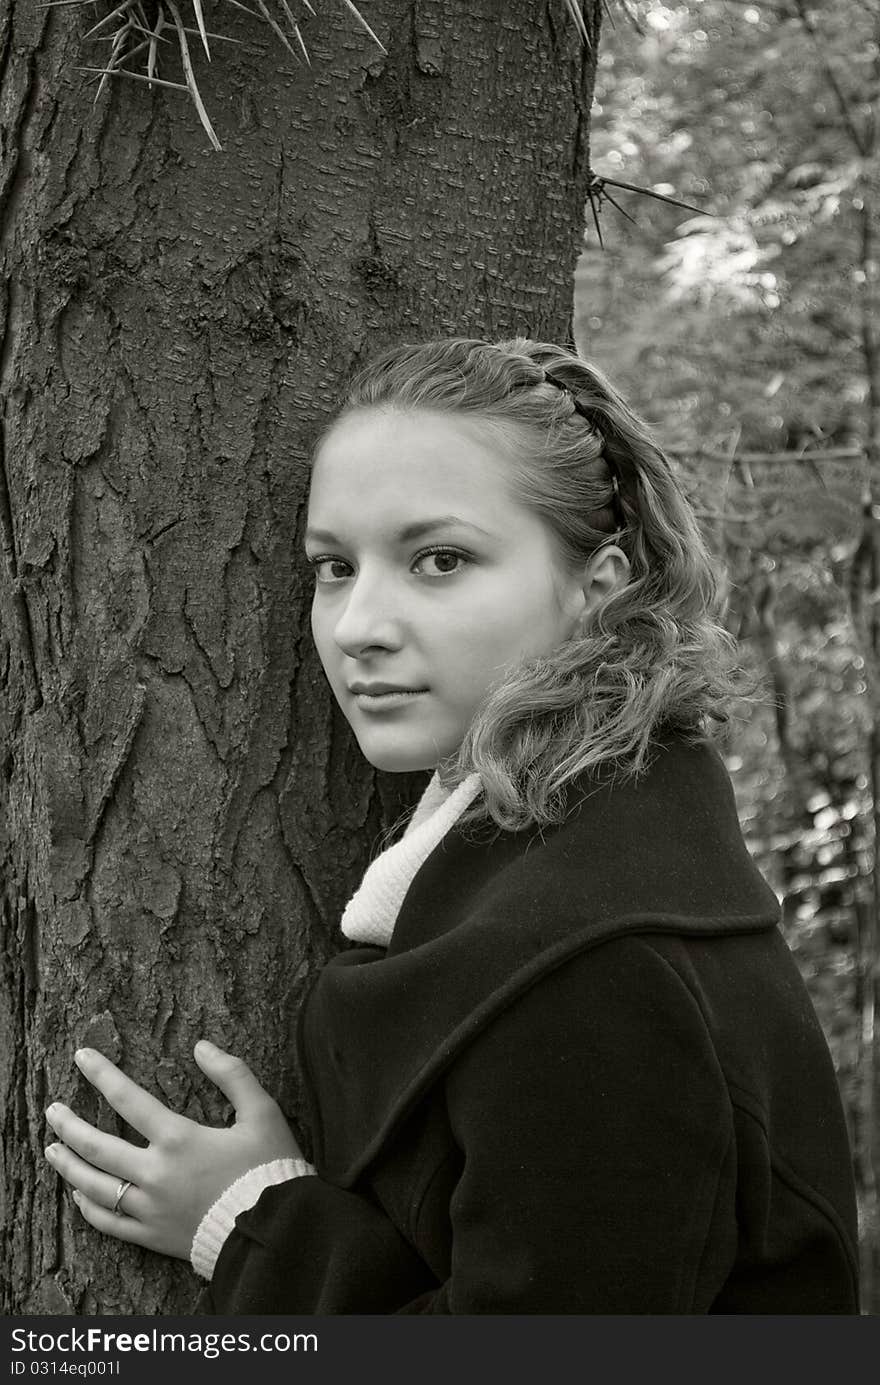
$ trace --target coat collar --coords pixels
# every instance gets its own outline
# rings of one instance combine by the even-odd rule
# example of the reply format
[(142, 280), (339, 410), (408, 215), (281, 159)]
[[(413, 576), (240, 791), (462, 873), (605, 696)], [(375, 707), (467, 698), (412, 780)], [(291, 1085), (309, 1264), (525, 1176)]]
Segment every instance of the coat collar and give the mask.
[(743, 841), (730, 782), (718, 752), (707, 740), (692, 745), (676, 734), (658, 736), (648, 770), (634, 783), (604, 772), (573, 781), (567, 789), (565, 821), (542, 832), (471, 831), (454, 824), (418, 870), (403, 901), (389, 948), (360, 947), (340, 953), (321, 971), (301, 1012), (297, 1041), (311, 1115), (314, 1160), (323, 1178), (349, 1187), (399, 1127), (423, 1093), (497, 1012), (554, 967), (608, 938), (629, 932), (711, 936), (773, 929), (779, 918), (779, 902), (754, 864)]

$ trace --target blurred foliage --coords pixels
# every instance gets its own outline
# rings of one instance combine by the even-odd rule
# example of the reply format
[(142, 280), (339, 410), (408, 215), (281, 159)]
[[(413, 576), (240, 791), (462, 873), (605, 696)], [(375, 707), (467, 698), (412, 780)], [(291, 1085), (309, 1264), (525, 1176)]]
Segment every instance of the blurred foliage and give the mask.
[(701, 216), (614, 187), (609, 190), (635, 224), (606, 203), (601, 212), (604, 252), (590, 223), (576, 278), (575, 337), (582, 353), (603, 367), (656, 427), (729, 574), (729, 625), (768, 693), (763, 705), (746, 708), (726, 747), (743, 826), (751, 851), (783, 902), (783, 926), (828, 1037), (856, 1144), (865, 1109), (865, 1048), (860, 1036), (865, 947), (875, 928), (870, 740), (878, 719), (849, 599), (852, 561), (862, 534), (870, 473), (870, 361), (863, 330), (866, 277), (878, 273), (865, 242), (866, 217), (880, 188), (874, 130), (880, 104), (880, 6), (876, 0), (839, 0), (835, 6), (809, 7), (801, 0), (671, 0), (630, 3), (633, 21), (604, 26), (592, 129), (594, 172), (703, 207)]
[[(643, 37), (619, 21), (602, 39), (593, 122), (593, 169), (705, 207), (709, 215), (697, 217), (629, 193), (614, 194), (639, 225), (633, 226), (608, 206), (603, 215), (607, 251), (598, 251), (594, 232), (579, 268), (579, 336), (588, 351), (614, 358), (614, 367), (638, 383), (643, 403), (671, 444), (724, 445), (739, 428), (748, 450), (777, 451), (812, 442), (847, 444), (858, 436), (865, 391), (856, 300), (859, 273), (855, 200), (863, 168), (828, 87), (823, 60), (836, 45), (842, 77), (854, 88), (876, 89), (876, 0), (845, 0), (821, 14), (823, 44), (813, 43), (796, 14), (782, 18), (782, 7), (733, 4), (728, 0), (691, 0), (671, 7), (648, 0), (640, 5)], [(847, 503), (859, 491), (843, 487), (840, 535), (847, 534)]]

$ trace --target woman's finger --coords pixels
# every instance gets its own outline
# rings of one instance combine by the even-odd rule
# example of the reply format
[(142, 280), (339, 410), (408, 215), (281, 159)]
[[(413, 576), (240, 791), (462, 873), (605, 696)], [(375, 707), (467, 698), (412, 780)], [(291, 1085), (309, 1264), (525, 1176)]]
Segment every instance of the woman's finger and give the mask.
[[(120, 1187), (124, 1180), (102, 1171), (87, 1163), (64, 1144), (54, 1143), (46, 1148), (45, 1153), (47, 1160), (66, 1182), (94, 1203), (113, 1213)], [(123, 1215), (137, 1220), (139, 1207), (143, 1210), (143, 1198), (139, 1188), (133, 1183), (124, 1193), (119, 1205)]]
[(99, 1231), (125, 1241), (148, 1246), (150, 1239), (150, 1232), (144, 1224), (133, 1218), (125, 1215), (118, 1215), (78, 1192), (74, 1192), (73, 1197), (75, 1203), (85, 1220)]
[(67, 1146), (76, 1152), (89, 1164), (112, 1175), (137, 1181), (141, 1170), (143, 1151), (130, 1143), (98, 1129), (87, 1122), (62, 1103), (54, 1103), (45, 1113), (48, 1124)]
[(74, 1055), (77, 1065), (89, 1081), (127, 1122), (150, 1140), (161, 1138), (180, 1118), (128, 1077), (103, 1055), (92, 1049), (80, 1049)]
[(247, 1118), (265, 1110), (269, 1103), (275, 1103), (242, 1059), (221, 1050), (207, 1040), (199, 1040), (194, 1049), (194, 1055), (201, 1069), (225, 1095), (232, 1105), (238, 1118)]

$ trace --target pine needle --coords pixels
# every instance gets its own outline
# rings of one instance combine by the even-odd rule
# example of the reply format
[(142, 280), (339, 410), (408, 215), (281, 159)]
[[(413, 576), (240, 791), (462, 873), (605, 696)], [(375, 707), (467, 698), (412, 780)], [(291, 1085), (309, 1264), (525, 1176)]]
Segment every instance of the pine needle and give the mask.
[(193, 5), (199, 30), (208, 60), (211, 61), (211, 57), (208, 45), (202, 8), (201, 0), (192, 0)]
[(299, 26), (294, 17), (286, 0), (281, 0), (281, 3), (291, 27), (292, 33), (299, 43), (303, 51), (307, 65), (311, 66), (310, 58), (299, 28)]
[(587, 189), (587, 192), (599, 244), (600, 248), (604, 251), (604, 243), (601, 230), (601, 226), (599, 217), (601, 208), (591, 182)]
[[(343, 2), (349, 9), (380, 48), (383, 53), (387, 55), (388, 51), (381, 42), (352, 2), (352, 0), (343, 0)], [(573, 4), (575, 0), (566, 0), (566, 3)]]
[[(123, 75), (190, 94), (202, 124), (214, 149), (222, 149), (199, 92), (187, 35), (199, 37), (207, 58), (212, 61), (208, 39), (243, 45), (243, 40), (207, 30), (202, 0), (191, 0), (197, 28), (184, 25), (175, 0), (164, 0), (174, 22), (167, 20), (160, 0), (155, 19), (148, 19), (144, 0), (124, 0), (94, 24), (83, 36), (113, 42), (107, 67), (81, 67), (74, 70), (100, 75), (96, 102), (110, 76)], [(235, 8), (270, 27), (301, 69), (303, 60), (311, 68), (311, 58), (298, 21), (288, 0), (278, 0), (290, 33), (301, 51), (302, 59), (264, 0), (251, 0), (257, 8), (238, 0), (224, 0)], [(173, 41), (163, 36), (163, 28), (176, 29), (185, 83), (164, 80), (158, 77), (158, 44)], [(582, 40), (590, 51), (593, 47), (583, 11), (583, 0), (563, 0)], [(353, 0), (341, 0), (350, 14), (387, 57), (388, 51)], [(68, 7), (97, 4), (99, 0), (38, 0), (38, 8)], [(145, 75), (133, 72), (121, 64), (148, 47)], [(597, 231), (600, 235), (598, 219), (602, 189), (597, 186), (590, 199)], [(127, 50), (122, 47), (129, 32), (146, 35), (144, 41)], [(671, 202), (675, 200), (619, 183), (615, 185)], [(124, 16), (114, 33), (99, 35), (99, 31)], [(301, 0), (308, 15), (315, 16), (319, 12), (309, 0)], [(620, 0), (625, 12), (629, 14), (629, 0)], [(609, 0), (600, 0), (611, 18)], [(629, 215), (614, 201), (615, 207), (625, 216)]]
[(637, 12), (633, 6), (630, 0), (617, 0), (624, 12), (632, 27), (640, 37), (644, 37), (645, 31)]
[[(171, 40), (142, 25), (131, 22), (132, 28), (164, 43), (169, 43)], [(208, 38), (239, 45), (243, 45), (243, 40), (210, 31), (206, 31)], [(189, 26), (184, 26), (185, 33), (200, 37), (200, 30)], [(108, 40), (110, 36), (98, 36)]]
[(111, 20), (120, 15), (129, 8), (132, 0), (124, 0), (124, 3), (120, 5), (97, 23), (83, 36), (83, 39), (87, 39), (100, 28), (101, 28)]
[(297, 29), (297, 24), (289, 5), (286, 0), (280, 0), (281, 4), (292, 30)]
[[(700, 215), (711, 215), (700, 208), (671, 197), (657, 193), (652, 190), (625, 182), (608, 178), (603, 175), (597, 175), (601, 184), (619, 188), (652, 198), (696, 213)], [(608, 196), (607, 192), (603, 195)]]
[(164, 42), (171, 40), (161, 39), (161, 30), (167, 25), (161, 3), (158, 8), (156, 19), (156, 27), (152, 35), (148, 56), (147, 73), (148, 78), (154, 79), (157, 71), (157, 45), (160, 40)]
[(566, 5), (572, 17), (584, 43), (589, 50), (592, 51), (592, 44), (586, 26), (580, 4), (580, 0), (565, 0)]
[(633, 225), (638, 226), (637, 222), (611, 195), (605, 187), (602, 194), (610, 204), (626, 219)]
[(148, 79), (156, 79), (157, 65), (157, 36), (154, 37), (150, 44), (147, 67), (147, 75)]
[(143, 74), (134, 72), (124, 68), (118, 67), (108, 69), (85, 66), (74, 67), (75, 71), (87, 73), (101, 73), (104, 77), (111, 76), (124, 76), (139, 81), (154, 84), (188, 93), (190, 89), (184, 84), (167, 81), (156, 77), (150, 78)]
[(256, 11), (241, 3), (240, 0), (227, 0), (227, 3), (231, 4), (236, 8), (253, 17), (261, 21), (263, 17)]
[[(238, 45), (244, 45), (244, 41), (234, 37), (209, 31), (206, 31), (208, 38), (223, 42), (229, 42)], [(199, 30), (188, 26), (184, 26), (184, 32), (195, 36), (200, 34)]]
[[(160, 36), (158, 32), (152, 30), (139, 23), (129, 20), (130, 26), (134, 31), (143, 33), (152, 39), (167, 43), (171, 42), (171, 40)], [(109, 41), (112, 35), (100, 35), (93, 41)], [(198, 32), (194, 30), (191, 32)]]
[(130, 24), (126, 21), (115, 34), (113, 46), (108, 63), (108, 68), (98, 85), (93, 105), (96, 104), (106, 84), (107, 77), (118, 65), (114, 61), (130, 28)]
[(309, 54), (303, 39), (298, 25), (295, 25), (294, 33), (302, 49), (307, 65), (311, 67), (311, 62)]
[(203, 103), (195, 78), (191, 62), (188, 44), (179, 12), (172, 0), (168, 0), (168, 7), (172, 15), (178, 34), (181, 52), (181, 58), (187, 85), (190, 91), (200, 119), (210, 141), (217, 152), (221, 151), (222, 147), (217, 137)]
[(147, 39), (120, 54), (118, 61), (114, 65), (114, 67), (119, 67), (144, 49), (148, 44)]
[(266, 22), (271, 26), (287, 49), (299, 64), (299, 58), (283, 31), (269, 11), (264, 0), (256, 0), (261, 12)]

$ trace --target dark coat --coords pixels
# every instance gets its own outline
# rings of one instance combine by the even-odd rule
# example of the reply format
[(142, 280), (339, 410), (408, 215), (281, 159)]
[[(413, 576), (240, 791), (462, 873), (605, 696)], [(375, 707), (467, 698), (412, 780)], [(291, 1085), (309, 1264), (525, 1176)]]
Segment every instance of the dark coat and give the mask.
[(605, 774), (569, 785), (565, 822), (540, 834), (501, 832), (476, 844), (455, 825), (420, 868), (403, 902), (389, 950), (362, 946), (342, 952), (322, 970), (302, 1012), (297, 1046), (311, 1109), (311, 1158), (319, 1173), (272, 1187), (236, 1221), (198, 1308), (205, 1313), (632, 1313), (842, 1314), (858, 1312), (855, 1200), (847, 1135), (830, 1054), (796, 965), (778, 929), (779, 904), (744, 847), (727, 772), (715, 748), (664, 735), (647, 774), (633, 785)]

